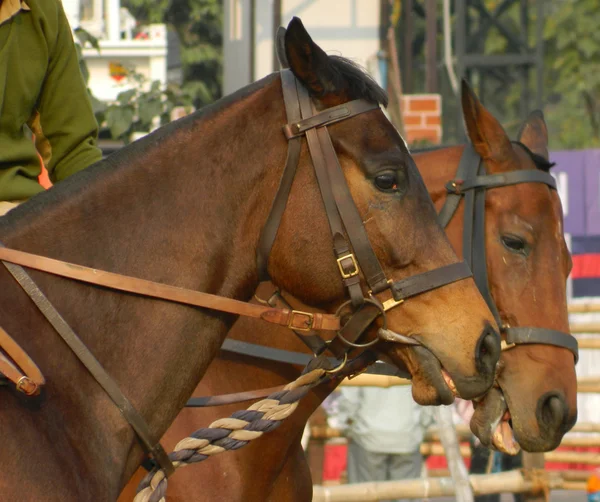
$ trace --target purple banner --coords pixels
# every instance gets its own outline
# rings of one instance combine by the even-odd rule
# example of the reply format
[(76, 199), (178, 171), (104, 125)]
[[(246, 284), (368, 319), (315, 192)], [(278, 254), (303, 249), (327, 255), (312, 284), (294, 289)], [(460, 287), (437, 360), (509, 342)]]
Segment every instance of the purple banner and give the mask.
[(585, 175), (585, 163), (586, 151), (559, 151), (550, 153), (550, 160), (557, 165), (550, 170), (557, 182), (557, 188), (562, 202), (565, 225), (565, 232), (575, 236), (582, 235), (586, 235), (585, 220), (585, 206), (584, 199)]

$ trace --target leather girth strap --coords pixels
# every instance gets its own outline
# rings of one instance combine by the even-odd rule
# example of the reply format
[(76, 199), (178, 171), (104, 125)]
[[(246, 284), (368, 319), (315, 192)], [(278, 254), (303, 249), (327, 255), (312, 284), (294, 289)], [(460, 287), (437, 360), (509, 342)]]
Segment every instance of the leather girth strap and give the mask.
[[(105, 370), (44, 294), (21, 266), (3, 261), (3, 264), (69, 347), (113, 401), (123, 416), (135, 431), (146, 453), (152, 456), (164, 470), (168, 477), (174, 472), (174, 468), (168, 456), (157, 439), (153, 437), (144, 418), (139, 414), (128, 399), (121, 391), (116, 383)], [(7, 248), (0, 244), (0, 252), (7, 252)]]

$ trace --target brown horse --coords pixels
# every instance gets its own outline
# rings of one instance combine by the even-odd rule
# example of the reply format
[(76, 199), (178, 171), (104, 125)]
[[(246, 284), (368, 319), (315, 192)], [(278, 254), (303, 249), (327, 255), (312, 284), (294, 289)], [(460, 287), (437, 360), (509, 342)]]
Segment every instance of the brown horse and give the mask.
[[(276, 73), (175, 124), (170, 125), (23, 204), (0, 220), (0, 241), (8, 247), (110, 271), (243, 300), (250, 298), (258, 284), (256, 257), (259, 236), (277, 189), (289, 144), (281, 129), (286, 122), (280, 75)], [(115, 500), (142, 460), (143, 454), (129, 423), (4, 268), (0, 266), (0, 323), (43, 370), (47, 383), (41, 396), (27, 400), (4, 391), (0, 411), (0, 441), (4, 460), (0, 485), (2, 500), (49, 501)], [(162, 436), (185, 403), (218, 350), (236, 316), (92, 286), (32, 270), (30, 276), (134, 404), (156, 438)], [(454, 263), (458, 259), (436, 219), (435, 209), (402, 140), (378, 107), (327, 127), (353, 200), (366, 227), (369, 242), (387, 277), (393, 281)], [(492, 385), (500, 347), (498, 335), (489, 328), (494, 319), (471, 278), (422, 294), (387, 312), (388, 329), (416, 337), (423, 346), (414, 348), (379, 341), (380, 352), (399, 364), (406, 363), (417, 379), (416, 391), (424, 400), (443, 401), (453, 397), (447, 383), (452, 377), (459, 392), (477, 397)], [(332, 248), (332, 239), (306, 143), (304, 139), (295, 178), (270, 258), (269, 269), (273, 282), (314, 307), (333, 313), (346, 297)], [(309, 91), (318, 110), (359, 99), (369, 103), (385, 103), (385, 92), (344, 58), (330, 58), (312, 42), (299, 20), (293, 20), (286, 35), (286, 51), (299, 86)], [(381, 318), (365, 333), (366, 341), (376, 338)], [(419, 380), (421, 366), (435, 369)], [(292, 344), (293, 334), (284, 336)]]
[[(563, 238), (561, 205), (556, 191), (541, 183), (525, 183), (490, 190), (487, 198), (485, 235), (490, 287), (503, 323), (519, 326), (536, 326), (568, 332), (565, 283), (570, 267), (570, 257)], [(566, 349), (548, 345), (521, 345), (502, 353), (498, 388), (494, 388), (478, 406), (472, 424), (473, 430), (487, 446), (515, 452), (511, 424), (518, 442), (528, 451), (545, 451), (555, 448), (577, 418), (577, 393), (573, 354)], [(312, 487), (309, 469), (300, 442), (306, 421), (337, 384), (317, 387), (304, 398), (296, 412), (276, 431), (234, 454), (214, 458), (201, 467), (185, 469), (171, 480), (169, 501), (205, 500), (260, 501), (306, 501), (311, 499)], [(470, 140), (491, 174), (521, 170), (548, 170), (547, 132), (543, 117), (539, 112), (531, 113), (518, 136), (521, 144), (511, 143), (498, 121), (484, 108), (467, 86), (463, 86), (463, 113)], [(195, 392), (197, 396), (233, 393), (282, 384), (296, 377), (299, 369), (290, 365), (222, 352), (211, 365)], [(415, 161), (439, 210), (448, 194), (445, 186), (455, 175), (464, 147), (451, 147), (414, 155)], [(206, 424), (239, 408), (238, 404), (203, 409), (189, 408), (183, 410), (163, 439), (165, 445), (170, 446), (200, 423)], [(242, 318), (229, 334), (236, 339), (257, 342), (276, 348), (292, 347), (283, 334), (267, 328), (259, 334)], [(457, 251), (462, 252), (463, 203), (450, 222), (446, 231)], [(121, 502), (131, 501), (136, 483), (132, 482), (120, 497)], [(296, 339), (294, 351), (306, 351), (304, 344)]]

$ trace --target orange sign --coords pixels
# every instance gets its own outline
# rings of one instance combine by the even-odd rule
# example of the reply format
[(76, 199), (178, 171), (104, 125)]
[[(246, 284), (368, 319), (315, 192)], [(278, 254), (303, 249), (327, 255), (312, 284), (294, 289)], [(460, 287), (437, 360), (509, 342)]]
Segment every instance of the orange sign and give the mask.
[(122, 64), (118, 62), (109, 62), (109, 73), (111, 78), (118, 82), (122, 80), (127, 77), (128, 72), (126, 68)]

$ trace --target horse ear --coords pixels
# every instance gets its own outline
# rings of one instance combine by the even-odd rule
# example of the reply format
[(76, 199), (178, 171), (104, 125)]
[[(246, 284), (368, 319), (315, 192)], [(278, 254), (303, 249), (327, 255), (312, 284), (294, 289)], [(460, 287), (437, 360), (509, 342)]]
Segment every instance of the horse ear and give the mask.
[(548, 132), (543, 113), (541, 110), (536, 110), (531, 112), (525, 122), (522, 126), (518, 134), (518, 140), (529, 148), (534, 153), (542, 157), (547, 160), (549, 160), (548, 144)]
[(326, 94), (334, 93), (340, 89), (342, 82), (340, 82), (341, 76), (332, 70), (329, 58), (325, 52), (312, 40), (299, 18), (294, 17), (290, 22), (285, 33), (285, 52), (289, 66), (296, 77), (302, 82), (312, 95), (323, 98)]
[(476, 152), (484, 159), (499, 162), (505, 161), (512, 155), (513, 151), (510, 140), (500, 123), (481, 103), (464, 78), (462, 82), (461, 97), (464, 121), (468, 136)]

